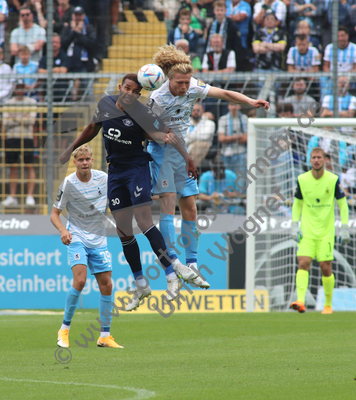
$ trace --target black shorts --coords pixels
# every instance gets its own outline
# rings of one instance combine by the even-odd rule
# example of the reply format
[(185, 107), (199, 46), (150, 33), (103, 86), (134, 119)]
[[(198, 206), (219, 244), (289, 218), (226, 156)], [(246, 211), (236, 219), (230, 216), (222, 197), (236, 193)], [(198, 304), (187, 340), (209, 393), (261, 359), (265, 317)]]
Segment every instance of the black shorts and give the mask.
[(20, 163), (21, 157), (21, 146), (23, 142), (23, 149), (25, 149), (23, 152), (23, 160), (24, 164), (32, 164), (34, 159), (34, 143), (33, 139), (29, 139), (27, 138), (23, 139), (15, 138), (11, 138), (9, 139), (5, 139), (5, 164), (15, 164)]

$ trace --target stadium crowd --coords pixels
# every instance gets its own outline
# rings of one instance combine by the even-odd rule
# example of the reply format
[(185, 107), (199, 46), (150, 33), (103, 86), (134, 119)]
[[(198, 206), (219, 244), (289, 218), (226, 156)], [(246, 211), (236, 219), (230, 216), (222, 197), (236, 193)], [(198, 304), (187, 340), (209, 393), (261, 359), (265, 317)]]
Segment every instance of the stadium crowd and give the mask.
[[(307, 109), (312, 102), (320, 102), (324, 110), (320, 117), (333, 118), (332, 81), (328, 78), (314, 75), (319, 71), (329, 72), (333, 69), (331, 36), (332, 0), (170, 0), (134, 0), (121, 4), (119, 0), (56, 0), (54, 4), (53, 29), (53, 72), (63, 74), (63, 79), (57, 79), (54, 85), (54, 99), (61, 99), (68, 90), (67, 72), (91, 72), (99, 70), (102, 60), (106, 57), (112, 34), (126, 34), (118, 29), (117, 22), (121, 19), (119, 10), (127, 7), (139, 14), (144, 9), (153, 9), (161, 20), (165, 21), (167, 32), (167, 44), (172, 43), (189, 55), (195, 72), (211, 73), (210, 85), (226, 88), (226, 83), (221, 80), (221, 74), (244, 71), (264, 74), (279, 71), (308, 73), (308, 78), (300, 77), (276, 82), (277, 115), (281, 118), (301, 115), (300, 107)], [(225, 190), (232, 182), (238, 171), (247, 171), (247, 117), (256, 117), (256, 111), (210, 99), (194, 106), (187, 138), (187, 146), (201, 173), (199, 185), (201, 203), (207, 206), (207, 202), (219, 204), (219, 199), (233, 195)], [(47, 73), (46, 44), (46, 0), (0, 0), (0, 75), (12, 73), (14, 77), (10, 79), (0, 78), (0, 102), (6, 104), (42, 102), (46, 100), (46, 82), (29, 78), (15, 81), (16, 74)], [(345, 118), (355, 117), (356, 108), (356, 83), (350, 77), (356, 70), (356, 19), (356, 0), (339, 0), (338, 58), (339, 116)], [(26, 137), (26, 156), (24, 163), (31, 166), (37, 145), (34, 135), (37, 126), (32, 121), (16, 130), (4, 122), (2, 147), (16, 149), (24, 145), (22, 137)], [(356, 199), (356, 181), (354, 177), (354, 147), (341, 142), (338, 156), (338, 164), (350, 199)], [(293, 164), (300, 173), (308, 166), (311, 148), (319, 145), (330, 152), (330, 143), (311, 136), (307, 143), (295, 145)], [(78, 101), (80, 91), (87, 81), (76, 79), (71, 87), (70, 100)], [(222, 212), (244, 213), (244, 201), (235, 199), (233, 207), (221, 207)], [(6, 163), (12, 162), (11, 176), (16, 178), (18, 154), (5, 152)], [(1, 203), (5, 207), (17, 205), (16, 187), (13, 183), (10, 195)], [(29, 185), (26, 202), (29, 207), (34, 204), (33, 185)], [(263, 81), (255, 81), (254, 86), (256, 95), (263, 85)], [(229, 84), (228, 89), (239, 90), (239, 85)], [(29, 177), (34, 177), (34, 171), (26, 167)], [(247, 193), (241, 192), (239, 198), (243, 199)], [(354, 134), (350, 129), (343, 132)]]

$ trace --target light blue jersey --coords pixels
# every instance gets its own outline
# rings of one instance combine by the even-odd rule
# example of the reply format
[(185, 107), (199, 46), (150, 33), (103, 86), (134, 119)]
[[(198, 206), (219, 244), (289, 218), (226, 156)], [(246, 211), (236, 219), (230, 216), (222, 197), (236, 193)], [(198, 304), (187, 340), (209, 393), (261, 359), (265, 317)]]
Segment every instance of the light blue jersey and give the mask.
[(54, 206), (60, 210), (67, 208), (68, 216), (67, 230), (72, 234), (72, 243), (81, 242), (86, 247), (90, 249), (107, 246), (106, 230), (104, 223), (104, 215), (107, 203), (107, 174), (101, 171), (95, 170), (91, 170), (91, 178), (89, 182), (83, 182), (79, 180), (75, 172), (66, 177), (60, 186)]
[[(38, 63), (30, 60), (27, 65), (23, 65), (22, 62), (15, 63), (13, 67), (13, 73), (16, 74), (33, 74), (38, 72)], [(33, 85), (36, 81), (36, 79), (32, 78), (25, 78), (24, 81), (26, 85)]]
[[(186, 164), (182, 156), (171, 146), (162, 146), (152, 141), (147, 148), (153, 159), (150, 163), (153, 191), (154, 194), (170, 193), (178, 193), (181, 197), (186, 197), (198, 194), (198, 189), (196, 181), (189, 177), (185, 169)], [(152, 93), (148, 106), (152, 108), (153, 112), (158, 115), (169, 128), (184, 142), (184, 140), (190, 125), (190, 115), (197, 98), (205, 99), (209, 91), (211, 86), (199, 81), (192, 77), (190, 82), (190, 86), (185, 96), (175, 96), (171, 93), (168, 80), (157, 90)]]
[(190, 124), (190, 115), (197, 98), (198, 99), (205, 99), (211, 87), (211, 86), (201, 81), (198, 81), (192, 77), (190, 82), (190, 86), (185, 96), (174, 96), (171, 92), (169, 86), (169, 79), (157, 90), (152, 93), (148, 106), (162, 119), (166, 126), (170, 128), (176, 135), (182, 139), (184, 139)]

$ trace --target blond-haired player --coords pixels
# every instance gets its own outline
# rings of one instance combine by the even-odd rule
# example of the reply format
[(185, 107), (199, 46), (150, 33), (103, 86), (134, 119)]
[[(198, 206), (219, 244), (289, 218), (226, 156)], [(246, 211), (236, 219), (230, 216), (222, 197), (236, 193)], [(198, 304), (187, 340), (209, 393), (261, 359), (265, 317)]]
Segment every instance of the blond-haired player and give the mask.
[[(154, 160), (151, 164), (151, 171), (153, 182), (153, 194), (159, 195), (161, 203), (160, 230), (166, 241), (173, 266), (178, 276), (182, 275), (179, 271), (183, 266), (178, 259), (173, 243), (175, 242), (175, 229), (173, 219), (177, 197), (182, 216), (182, 239), (185, 249), (187, 266), (197, 268), (197, 260), (198, 234), (195, 221), (197, 217), (196, 197), (199, 192), (196, 181), (188, 177), (184, 169), (184, 160), (176, 150), (167, 146), (162, 147), (151, 141), (148, 146), (148, 150)], [(173, 45), (164, 45), (153, 57), (153, 62), (161, 67), (168, 79), (159, 89), (153, 92), (148, 105), (183, 142), (189, 126), (191, 112), (196, 100), (210, 97), (240, 104), (247, 104), (257, 108), (263, 107), (268, 111), (269, 103), (263, 99), (255, 100), (239, 93), (214, 87), (197, 80), (192, 76), (194, 71), (189, 57), (183, 51), (179, 50)], [(204, 289), (211, 286), (199, 276), (193, 282)]]
[[(68, 255), (73, 275), (73, 284), (67, 292), (63, 322), (58, 334), (57, 344), (61, 347), (69, 347), (69, 333), (71, 321), (78, 303), (80, 294), (85, 285), (87, 276), (87, 268), (89, 267), (91, 274), (95, 275), (100, 291), (99, 309), (101, 324), (101, 333), (96, 345), (100, 347), (122, 348), (110, 334), (112, 302), (112, 286), (111, 277), (112, 269), (110, 257), (107, 246), (106, 230), (103, 221), (107, 203), (107, 173), (92, 169), (93, 164), (92, 149), (85, 144), (76, 149), (73, 154), (76, 171), (66, 177), (60, 186), (51, 214), (51, 221), (61, 234), (61, 242), (68, 247)], [(60, 214), (65, 207), (69, 216), (66, 227), (61, 223)]]

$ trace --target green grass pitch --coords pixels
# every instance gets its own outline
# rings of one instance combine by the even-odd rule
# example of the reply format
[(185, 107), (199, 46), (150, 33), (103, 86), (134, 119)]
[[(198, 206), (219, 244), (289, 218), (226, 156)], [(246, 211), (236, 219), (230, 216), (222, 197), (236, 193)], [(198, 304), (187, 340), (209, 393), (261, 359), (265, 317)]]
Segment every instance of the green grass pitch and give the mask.
[(56, 335), (62, 319), (61, 315), (0, 315), (0, 399), (6, 400), (93, 399), (136, 400), (150, 398), (154, 400), (220, 400), (251, 399), (281, 400), (356, 399), (356, 314), (336, 312), (332, 315), (323, 315), (315, 312), (299, 313), (233, 314), (177, 314), (165, 319), (158, 315), (121, 314), (113, 319), (112, 334), (125, 349), (97, 348), (96, 343), (97, 333), (88, 348), (80, 348), (74, 342), (78, 340), (84, 343), (80, 336), (92, 323), (97, 326), (95, 320), (99, 313), (95, 310), (78, 310), (73, 320), (70, 336), (72, 359), (68, 364), (61, 364), (55, 359)]

